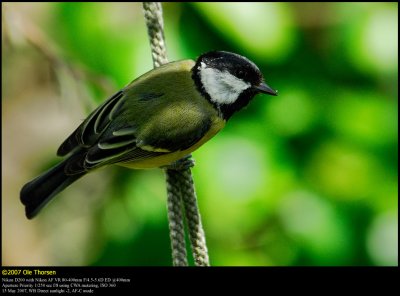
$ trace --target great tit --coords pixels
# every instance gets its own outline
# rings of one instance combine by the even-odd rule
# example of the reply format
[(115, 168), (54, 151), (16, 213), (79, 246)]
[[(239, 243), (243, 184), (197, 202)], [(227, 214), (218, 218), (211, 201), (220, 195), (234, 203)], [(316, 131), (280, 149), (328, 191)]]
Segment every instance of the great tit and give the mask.
[(87, 173), (106, 165), (115, 164), (137, 169), (162, 167), (170, 164), (188, 155), (209, 140), (224, 127), (227, 120), (236, 112), (244, 107), (258, 93), (277, 95), (275, 91), (265, 83), (261, 72), (257, 66), (248, 59), (237, 54), (223, 51), (213, 51), (201, 55), (196, 61), (186, 60), (172, 62), (152, 70), (141, 76), (119, 91), (95, 109), (59, 147), (57, 155), (66, 157), (63, 161), (26, 184), (21, 189), (20, 198), (25, 207), (27, 219), (33, 218), (54, 196)]

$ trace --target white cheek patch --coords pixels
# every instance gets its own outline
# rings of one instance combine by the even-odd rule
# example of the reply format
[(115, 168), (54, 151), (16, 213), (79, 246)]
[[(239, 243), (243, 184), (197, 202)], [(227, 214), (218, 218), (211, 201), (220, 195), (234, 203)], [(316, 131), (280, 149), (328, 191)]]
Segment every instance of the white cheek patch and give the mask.
[(205, 65), (202, 63), (200, 71), (201, 80), (204, 87), (206, 91), (210, 96), (212, 101), (219, 104), (230, 104), (236, 101), (241, 93), (246, 89), (250, 87), (250, 83), (248, 83), (238, 78), (231, 74), (226, 71), (222, 72), (212, 68), (205, 68)]

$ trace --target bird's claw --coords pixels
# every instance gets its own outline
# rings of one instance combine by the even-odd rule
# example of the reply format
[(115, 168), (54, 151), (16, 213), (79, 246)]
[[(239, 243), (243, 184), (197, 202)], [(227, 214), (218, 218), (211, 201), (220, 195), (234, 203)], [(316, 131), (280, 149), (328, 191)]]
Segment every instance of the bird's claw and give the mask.
[(190, 154), (168, 165), (162, 166), (159, 168), (171, 170), (175, 170), (179, 171), (188, 169), (194, 166), (195, 164), (195, 162), (191, 154)]

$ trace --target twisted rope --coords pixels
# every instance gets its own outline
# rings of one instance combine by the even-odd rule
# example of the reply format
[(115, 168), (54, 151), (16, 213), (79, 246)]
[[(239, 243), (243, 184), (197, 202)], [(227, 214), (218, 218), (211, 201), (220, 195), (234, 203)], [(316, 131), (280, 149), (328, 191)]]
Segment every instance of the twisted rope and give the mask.
[[(181, 193), (178, 181), (174, 173), (166, 169), (167, 195), (167, 204), (169, 224), (173, 265), (176, 266), (188, 266), (182, 212)], [(143, 7), (149, 38), (153, 61), (153, 66), (156, 68), (169, 61), (166, 56), (166, 48), (164, 40), (163, 20), (161, 3), (157, 2), (143, 2)]]
[(160, 66), (168, 62), (165, 43), (163, 23), (162, 8), (160, 2), (143, 2), (144, 14), (148, 31), (153, 60), (153, 64), (155, 68)]
[(178, 180), (178, 174), (172, 170), (166, 171), (167, 193), (167, 204), (169, 224), (172, 252), (173, 266), (188, 266), (186, 248), (184, 232), (184, 228), (182, 212), (181, 197), (181, 191), (179, 187), (180, 183)]
[[(173, 266), (188, 266), (182, 212), (182, 199), (184, 204), (185, 213), (189, 230), (189, 235), (192, 247), (194, 261), (197, 266), (209, 266), (208, 254), (205, 239), (205, 235), (203, 230), (195, 192), (194, 188), (194, 184), (190, 169), (194, 164), (190, 154), (188, 157), (178, 161), (165, 168), (168, 201), (167, 203), (173, 262)], [(162, 10), (161, 3), (157, 2), (143, 2), (143, 7), (152, 53), (154, 67), (158, 67), (163, 64), (168, 62), (164, 38)]]
[(200, 214), (197, 203), (197, 199), (194, 187), (194, 183), (190, 169), (180, 170), (180, 183), (182, 192), (187, 193), (182, 195), (185, 211), (187, 223), (188, 223), (189, 233), (193, 254), (194, 259), (196, 266), (209, 266), (208, 252), (205, 239), (205, 234), (202, 226)]

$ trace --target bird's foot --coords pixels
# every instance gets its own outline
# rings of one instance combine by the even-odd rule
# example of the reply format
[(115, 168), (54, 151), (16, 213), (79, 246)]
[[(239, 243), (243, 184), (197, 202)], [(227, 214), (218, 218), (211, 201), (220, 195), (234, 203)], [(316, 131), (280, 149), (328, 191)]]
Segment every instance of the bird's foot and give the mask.
[(164, 169), (181, 171), (184, 170), (188, 169), (194, 166), (195, 164), (195, 162), (193, 158), (192, 160), (192, 155), (190, 154), (168, 165), (162, 166), (160, 168)]

